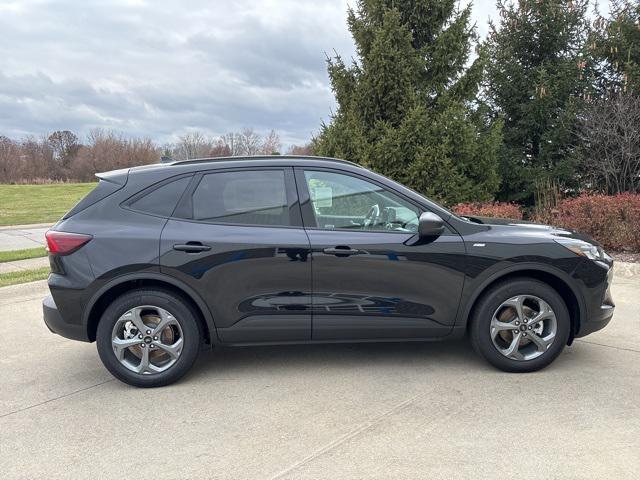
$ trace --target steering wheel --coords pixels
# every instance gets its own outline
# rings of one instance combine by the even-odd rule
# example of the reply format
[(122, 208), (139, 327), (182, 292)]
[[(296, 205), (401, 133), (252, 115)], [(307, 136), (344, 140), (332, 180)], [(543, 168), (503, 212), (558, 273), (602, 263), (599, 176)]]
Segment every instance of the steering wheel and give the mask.
[(370, 208), (364, 219), (363, 228), (368, 228), (372, 226), (376, 225), (377, 222), (380, 216), (380, 208), (378, 204), (373, 204)]

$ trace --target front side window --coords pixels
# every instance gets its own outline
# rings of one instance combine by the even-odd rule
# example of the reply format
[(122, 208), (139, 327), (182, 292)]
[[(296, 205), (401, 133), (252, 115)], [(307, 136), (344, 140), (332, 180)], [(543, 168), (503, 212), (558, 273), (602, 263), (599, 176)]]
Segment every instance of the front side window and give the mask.
[(343, 229), (373, 231), (393, 231), (413, 233), (417, 232), (420, 211), (417, 207), (393, 193), (377, 185), (350, 175), (323, 171), (312, 171), (306, 170), (305, 175), (317, 227), (325, 229)]
[(193, 219), (206, 222), (272, 226), (290, 226), (289, 210), (286, 195), (286, 188), (284, 170), (272, 170), (252, 171), (241, 171), (213, 173), (204, 175), (192, 196)]

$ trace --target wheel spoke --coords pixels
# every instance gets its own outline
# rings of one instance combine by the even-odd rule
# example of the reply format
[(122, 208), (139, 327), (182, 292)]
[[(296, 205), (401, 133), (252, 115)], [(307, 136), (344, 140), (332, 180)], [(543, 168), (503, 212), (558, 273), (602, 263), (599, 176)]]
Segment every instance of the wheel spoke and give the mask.
[(118, 360), (122, 361), (124, 357), (125, 352), (129, 347), (139, 344), (140, 340), (136, 338), (126, 339), (122, 339), (116, 337), (116, 338), (112, 339), (112, 345), (114, 349), (114, 353), (115, 353)]
[(555, 317), (554, 313), (550, 306), (545, 302), (541, 300), (538, 301), (539, 307), (539, 311), (533, 318), (528, 321), (530, 325), (536, 324), (540, 321)]
[(168, 312), (164, 310), (159, 309), (158, 312), (161, 319), (159, 323), (153, 330), (153, 336), (160, 336), (164, 329), (168, 326), (173, 324), (177, 324), (176, 319)]
[(142, 308), (136, 307), (127, 312), (123, 317), (126, 320), (130, 320), (135, 326), (139, 333), (144, 335), (149, 328), (144, 322), (142, 316), (141, 317)]
[(542, 352), (546, 351), (549, 346), (552, 342), (555, 335), (552, 335), (548, 337), (542, 337), (534, 332), (530, 331), (529, 334), (529, 338), (537, 347), (538, 351)]
[(157, 342), (155, 345), (169, 354), (171, 357), (176, 358), (180, 355), (183, 345), (183, 339), (179, 338), (175, 343), (171, 345), (167, 345), (161, 342)]
[(145, 347), (141, 348), (141, 359), (137, 369), (138, 373), (144, 374), (149, 368), (150, 363), (149, 354), (149, 348)]
[(526, 298), (525, 296), (520, 295), (511, 298), (503, 303), (503, 306), (510, 306), (516, 309), (517, 317), (519, 321), (523, 321), (525, 317), (523, 310), (523, 304)]
[(519, 351), (519, 347), (520, 341), (522, 337), (522, 332), (517, 332), (519, 333), (514, 334), (512, 341), (507, 349), (502, 350), (502, 352), (505, 356), (520, 360), (524, 358)]
[(514, 324), (506, 322), (499, 321), (498, 319), (494, 317), (491, 323), (492, 332), (493, 331), (497, 332), (505, 330), (513, 330), (513, 329), (517, 328)]

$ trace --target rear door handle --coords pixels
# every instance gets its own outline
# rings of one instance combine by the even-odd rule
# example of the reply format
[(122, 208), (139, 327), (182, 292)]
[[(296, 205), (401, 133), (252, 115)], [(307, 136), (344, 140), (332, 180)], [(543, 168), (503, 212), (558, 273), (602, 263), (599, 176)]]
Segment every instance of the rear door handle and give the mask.
[(197, 253), (211, 250), (210, 246), (202, 244), (201, 242), (188, 242), (185, 244), (175, 244), (173, 247), (174, 250), (187, 252), (188, 253)]
[(356, 249), (352, 249), (349, 247), (343, 246), (339, 246), (334, 248), (326, 248), (322, 251), (326, 254), (335, 255), (340, 257), (344, 256), (344, 257), (352, 255), (356, 255), (361, 253), (361, 251)]

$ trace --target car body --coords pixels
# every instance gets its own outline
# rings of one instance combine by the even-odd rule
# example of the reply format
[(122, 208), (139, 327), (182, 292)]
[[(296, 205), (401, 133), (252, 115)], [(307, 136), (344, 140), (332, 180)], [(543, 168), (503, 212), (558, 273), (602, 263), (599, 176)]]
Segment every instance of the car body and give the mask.
[(50, 241), (51, 273), (48, 281), (51, 293), (44, 301), (44, 321), (53, 332), (77, 340), (95, 342), (101, 319), (111, 303), (129, 291), (144, 288), (173, 292), (194, 313), (203, 346), (361, 341), (439, 340), (464, 336), (479, 302), (494, 287), (525, 278), (546, 285), (561, 297), (567, 312), (567, 333), (564, 344), (606, 326), (615, 311), (610, 292), (613, 262), (592, 239), (568, 230), (523, 222), (460, 217), (402, 185), (355, 164), (329, 158), (276, 156), (193, 160), (126, 169), (100, 174), (100, 185), (53, 227), (50, 234), (64, 244), (66, 236), (78, 246), (65, 250)]

